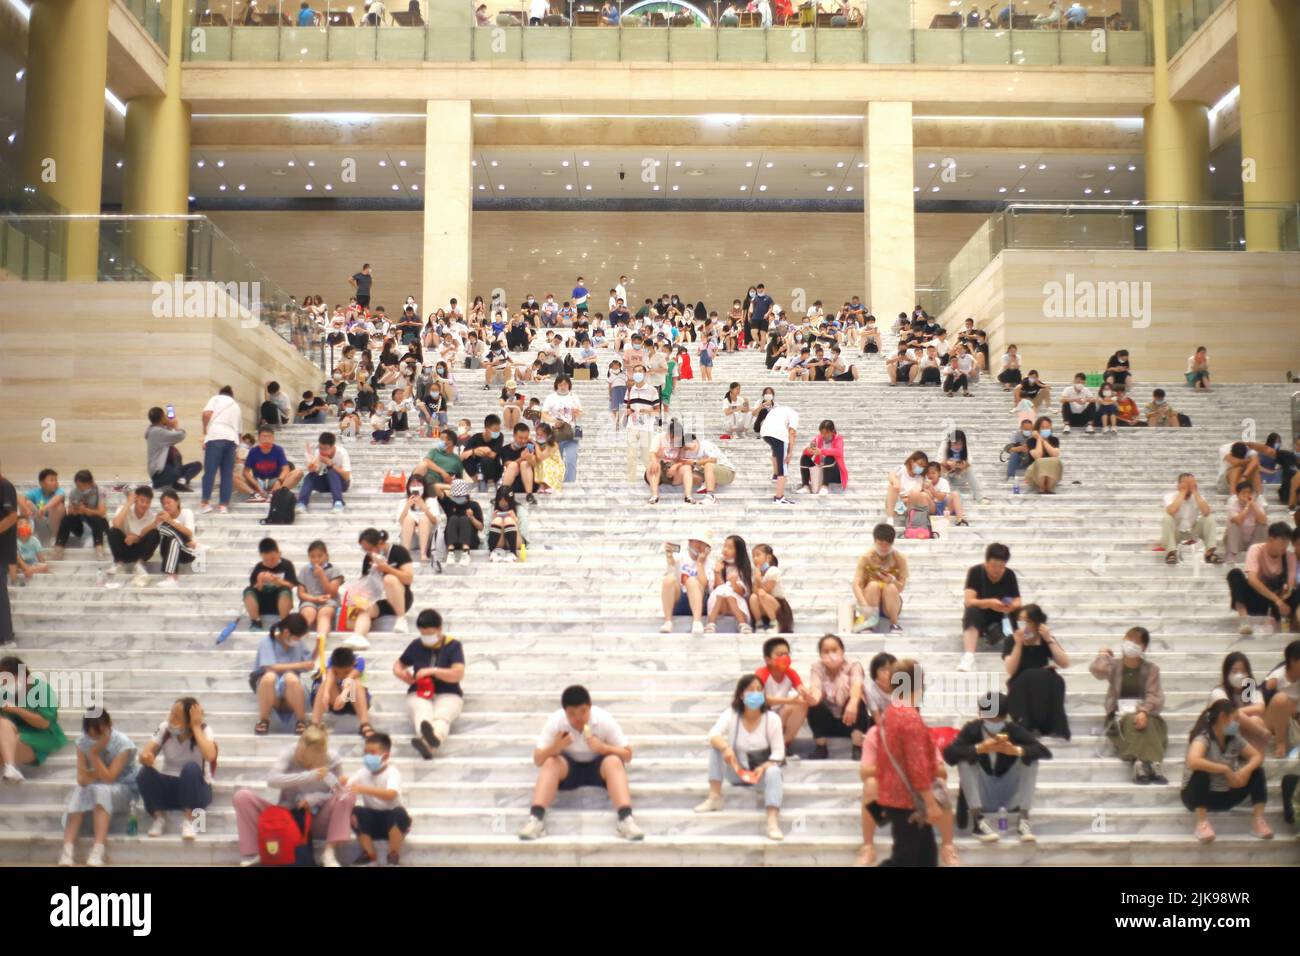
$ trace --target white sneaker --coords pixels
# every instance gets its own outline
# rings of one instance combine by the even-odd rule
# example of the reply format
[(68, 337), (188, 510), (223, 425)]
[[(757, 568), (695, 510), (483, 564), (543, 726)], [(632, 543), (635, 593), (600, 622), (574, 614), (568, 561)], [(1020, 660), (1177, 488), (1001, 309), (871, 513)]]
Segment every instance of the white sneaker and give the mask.
[(393, 628), (393, 633), (408, 634), (409, 632), (409, 624), (407, 619), (404, 615), (397, 618)]
[(189, 817), (185, 817), (182, 821), (181, 828), (181, 839), (188, 841), (192, 841), (196, 839), (196, 830), (194, 822)]
[(693, 622), (691, 629), (691, 634), (696, 635), (701, 635), (705, 633), (705, 630), (703, 622), (697, 620)]
[(512, 552), (507, 552), (503, 557), (503, 563), (518, 563), (518, 555)]
[(94, 844), (85, 864), (91, 867), (100, 867), (105, 865), (105, 848), (103, 844)]
[(348, 648), (355, 651), (364, 651), (370, 649), (370, 643), (365, 636), (353, 633), (343, 640), (339, 646)]
[(148, 575), (148, 570), (146, 564), (142, 560), (135, 563), (134, 569), (137, 575)]
[(1068, 434), (1071, 432), (1071, 428), (1069, 424), (1066, 424), (1063, 429), (1064, 434)]
[(254, 866), (260, 864), (260, 856), (256, 855), (241, 857), (239, 864), (241, 868)]
[(59, 866), (75, 866), (74, 844), (70, 843), (64, 843), (57, 864)]
[(155, 838), (160, 837), (164, 833), (166, 826), (166, 821), (165, 814), (161, 813), (154, 817), (151, 825), (147, 833), (148, 837)]
[(518, 833), (519, 839), (527, 841), (535, 840), (545, 836), (546, 832), (545, 821), (530, 814), (528, 820)]
[(796, 491), (797, 494), (809, 494), (811, 490), (808, 486), (803, 486), (801, 485)]
[(667, 618), (661, 625), (658, 632), (664, 634), (672, 633), (674, 628), (673, 620)]
[(993, 828), (985, 817), (981, 816), (976, 823), (974, 829), (974, 834), (980, 842), (990, 844), (999, 842), (999, 833)]
[(334, 847), (327, 845), (322, 854), (322, 866), (327, 867), (340, 867), (341, 865), (338, 860), (335, 853)]
[(958, 672), (969, 672), (973, 667), (975, 663), (975, 655), (971, 652), (965, 652), (959, 661), (956, 668)]
[(157, 584), (156, 587), (160, 589), (174, 589), (179, 587), (179, 582), (177, 578), (167, 575), (162, 578)]
[(1093, 424), (1088, 424), (1085, 430), (1085, 434), (1093, 434), (1095, 430)]
[(207, 504), (202, 506), (198, 513), (200, 515), (208, 515), (214, 513), (214, 508), (209, 504)]
[(490, 563), (498, 563), (502, 557), (502, 553), (498, 550), (493, 550), (490, 554), (489, 559)]
[(22, 783), (26, 779), (14, 764), (10, 763), (4, 765), (2, 774), (4, 782), (13, 783)]
[(723, 809), (724, 804), (723, 795), (710, 793), (710, 795), (701, 803), (694, 807), (694, 812), (699, 813), (704, 813), (717, 812)]
[(818, 496), (829, 496), (829, 490), (827, 486), (823, 486), (817, 491)]
[(150, 579), (147, 573), (138, 573), (132, 578), (131, 583), (132, 586), (138, 588), (147, 588), (150, 584)]
[(1242, 636), (1251, 636), (1253, 633), (1253, 627), (1247, 622), (1243, 622), (1239, 628), (1239, 634)]
[(1017, 830), (1019, 835), (1020, 842), (1025, 843), (1036, 843), (1036, 837), (1033, 833), (1028, 819), (1021, 817), (1018, 822)]
[(639, 841), (644, 839), (645, 835), (636, 823), (633, 817), (630, 815), (625, 818), (618, 821), (616, 832), (619, 837), (631, 841)]
[(107, 569), (107, 574), (112, 575), (117, 575), (125, 572), (125, 565), (119, 562), (113, 562)]

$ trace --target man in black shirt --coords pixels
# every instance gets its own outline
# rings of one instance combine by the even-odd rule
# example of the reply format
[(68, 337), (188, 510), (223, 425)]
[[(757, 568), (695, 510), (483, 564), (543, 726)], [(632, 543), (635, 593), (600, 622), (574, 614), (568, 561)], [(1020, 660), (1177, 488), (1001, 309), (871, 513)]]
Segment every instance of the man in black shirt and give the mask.
[(360, 272), (351, 276), (349, 280), (356, 290), (356, 299), (357, 305), (364, 309), (368, 308), (371, 297), (372, 279), (370, 263), (364, 263)]
[(409, 644), (394, 664), (393, 673), (408, 686), (407, 707), (416, 736), (411, 741), (412, 745), (425, 760), (431, 759), (434, 751), (448, 736), (451, 726), (460, 714), (463, 706), (463, 692), (461, 684), (465, 671), (465, 658), (463, 648), (455, 639), (445, 634), (442, 617), (435, 609), (425, 609), (420, 612), (416, 623), (421, 636)]
[(991, 644), (1000, 644), (1012, 630), (1015, 616), (1022, 604), (1016, 576), (1007, 566), (1010, 556), (1010, 549), (999, 543), (993, 543), (986, 547), (984, 564), (972, 566), (968, 571), (964, 587), (963, 641), (964, 653), (957, 667), (958, 671), (965, 672), (971, 670), (975, 661), (974, 654), (980, 637)]
[(297, 405), (297, 423), (319, 425), (325, 423), (325, 401), (320, 397), (315, 395), (310, 391), (305, 391), (301, 402)]
[(16, 523), (19, 515), (17, 494), (13, 484), (0, 474), (0, 644), (14, 642), (14, 637), (10, 605), (7, 591), (8, 567), (17, 561), (17, 544)]
[(294, 594), (299, 584), (292, 562), (282, 558), (277, 542), (268, 536), (259, 543), (260, 562), (252, 569), (249, 578), (250, 583), (243, 593), (243, 602), (250, 619), (250, 627), (255, 630), (263, 628), (262, 616), (266, 614), (276, 614), (282, 619), (292, 611)]
[(399, 335), (401, 344), (418, 343), (423, 325), (411, 305), (407, 305), (396, 326), (395, 332)]
[(460, 454), (467, 477), (478, 480), (478, 488), (480, 492), (486, 491), (488, 482), (496, 484), (501, 481), (503, 470), (501, 455), (503, 444), (500, 417), (491, 413), (484, 419), (484, 431), (469, 438)]
[(610, 320), (613, 325), (624, 325), (629, 322), (630, 316), (628, 311), (622, 299), (618, 299), (615, 306), (610, 312)]
[(516, 493), (525, 493), (527, 503), (536, 504), (534, 485), (535, 446), (530, 440), (530, 426), (525, 422), (520, 422), (513, 428), (513, 440), (503, 445), (498, 456), (503, 470), (501, 484)]

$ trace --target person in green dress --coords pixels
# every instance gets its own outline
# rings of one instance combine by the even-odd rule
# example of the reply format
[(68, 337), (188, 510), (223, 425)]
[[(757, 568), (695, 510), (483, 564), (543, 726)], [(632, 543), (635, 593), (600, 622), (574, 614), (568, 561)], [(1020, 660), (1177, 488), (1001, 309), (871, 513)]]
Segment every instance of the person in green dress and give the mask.
[(664, 384), (661, 389), (661, 402), (666, 409), (671, 403), (671, 398), (678, 372), (678, 363), (670, 344), (663, 344), (662, 350), (667, 359), (667, 369)]
[(9, 656), (0, 659), (0, 719), (0, 760), (3, 764), (2, 778), (8, 782), (20, 782), (24, 779), (18, 765), (41, 765), (50, 754), (67, 744), (67, 739), (58, 723), (58, 702), (51, 687), (43, 677), (30, 671), (20, 658)]
[(1105, 703), (1107, 737), (1123, 760), (1132, 763), (1134, 780), (1137, 784), (1167, 784), (1161, 765), (1168, 745), (1167, 727), (1159, 712), (1163, 709), (1164, 697), (1158, 666), (1145, 658), (1150, 639), (1149, 631), (1142, 627), (1132, 627), (1125, 633), (1119, 658), (1108, 648), (1103, 648), (1091, 664), (1090, 671), (1094, 677), (1109, 682)]

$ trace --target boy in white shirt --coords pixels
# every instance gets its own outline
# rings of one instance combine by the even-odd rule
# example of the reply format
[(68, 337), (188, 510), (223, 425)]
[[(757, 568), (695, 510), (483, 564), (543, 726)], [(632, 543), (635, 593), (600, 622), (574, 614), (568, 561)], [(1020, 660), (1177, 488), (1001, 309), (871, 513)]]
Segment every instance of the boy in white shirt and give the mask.
[(389, 765), (391, 738), (385, 733), (373, 733), (365, 738), (362, 770), (343, 782), (358, 798), (352, 814), (352, 827), (363, 855), (356, 860), (357, 865), (376, 865), (378, 859), (374, 843), (380, 840), (388, 841), (387, 864), (398, 865), (403, 841), (411, 826), (410, 814), (401, 804), (401, 775), (397, 768)]
[(1086, 375), (1078, 372), (1074, 377), (1074, 384), (1064, 389), (1060, 397), (1065, 434), (1069, 433), (1072, 425), (1086, 424), (1086, 433), (1090, 434), (1094, 432), (1093, 418), (1098, 401), (1094, 392), (1086, 386)]

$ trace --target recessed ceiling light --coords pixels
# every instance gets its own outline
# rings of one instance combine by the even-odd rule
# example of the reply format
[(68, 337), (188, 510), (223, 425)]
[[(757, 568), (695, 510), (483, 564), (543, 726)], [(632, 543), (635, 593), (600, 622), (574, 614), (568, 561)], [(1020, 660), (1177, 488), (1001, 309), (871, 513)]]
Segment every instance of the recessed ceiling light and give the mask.
[(654, 166), (657, 168), (661, 166), (661, 161), (656, 159), (654, 162)]
[(1026, 192), (1026, 188), (1024, 187), (1019, 187), (1017, 191), (1017, 192), (1022, 194)]
[(590, 165), (590, 161), (585, 159), (582, 163), (583, 167), (589, 167)]
[(293, 160), (289, 160), (287, 164), (290, 168), (296, 167), (295, 166), (295, 161)]
[(504, 191), (506, 188), (504, 184), (499, 184), (497, 188), (498, 188), (499, 191)]
[(223, 168), (224, 166), (224, 160), (218, 160), (216, 164), (218, 168)]
[(1018, 170), (1023, 170), (1027, 169), (1027, 164), (1022, 163), (1018, 165)]
[(740, 187), (740, 191), (747, 191), (748, 188), (747, 185), (741, 185)]
[(314, 161), (308, 161), (307, 166), (313, 169), (316, 165)]
[(852, 192), (854, 188), (852, 185), (847, 185), (845, 188), (846, 192)]
[(1111, 190), (1110, 188), (1106, 188), (1104, 189), (1103, 190), (1103, 195), (1107, 195), (1111, 194)]
[(936, 163), (932, 162), (930, 162), (927, 166), (928, 169), (932, 169), (936, 168)]
[(674, 166), (676, 167), (680, 167), (683, 165), (683, 161), (679, 160), (678, 160), (674, 162)]
[(116, 162), (116, 168), (120, 168), (119, 169), (123, 168), (123, 161), (120, 160)]
[(774, 168), (774, 163), (772, 162), (768, 162), (764, 165), (769, 169)]
[(9, 133), (7, 139), (8, 143), (12, 145), (16, 140), (16, 131)]
[(198, 168), (203, 168), (205, 165), (205, 161), (201, 159), (199, 160), (198, 160), (196, 164)]
[(1132, 199), (1134, 200), (1131, 200), (1131, 205), (1135, 206), (1140, 204), (1140, 200), (1136, 199)]
[(15, 75), (17, 81), (21, 82), (25, 75), (25, 69), (19, 69)]
[(937, 186), (933, 186), (932, 185), (931, 190), (932, 193), (936, 193), (940, 191), (941, 187)]
[(914, 190), (913, 188), (914, 193), (919, 193), (920, 191), (920, 187), (918, 186), (914, 186)]
[(222, 191), (226, 191), (226, 187), (227, 188), (225, 184), (220, 184), (219, 186), (219, 190)]
[(1139, 224), (1135, 226), (1135, 230), (1137, 231), (1141, 231), (1144, 229), (1144, 225), (1140, 224)]
[(477, 167), (477, 165), (478, 165), (476, 160), (472, 160), (472, 167)]
[(759, 191), (766, 191), (768, 187), (764, 184), (759, 186)]
[(309, 183), (305, 185), (306, 192), (307, 191), (312, 191), (313, 189), (313, 185)]
[(585, 187), (586, 191), (591, 191), (593, 187), (592, 186), (591, 184), (587, 184)]
[(653, 185), (653, 191), (660, 191), (660, 187), (658, 184), (654, 184), (656, 185)]
[(1130, 172), (1136, 171), (1137, 166), (1133, 164), (1129, 164), (1127, 168)]
[(565, 190), (570, 192), (573, 188), (573, 184), (566, 184), (565, 186)]
[(1212, 173), (1216, 172), (1216, 167), (1212, 164), (1210, 165), (1209, 166), (1209, 171)]
[(836, 163), (836, 168), (844, 168), (845, 164), (845, 163), (841, 161)]
[(327, 191), (332, 191), (332, 184), (325, 184), (323, 188)]
[(1084, 195), (1089, 195), (1093, 192), (1092, 188), (1088, 187), (1083, 190)]
[(479, 190), (482, 191), (486, 189), (486, 186), (483, 184), (479, 184), (478, 187)]
[(245, 191), (246, 189), (246, 185), (242, 183), (237, 186), (239, 191)]
[(193, 202), (196, 201), (196, 197), (190, 194), (187, 198), (189, 202)]
[(499, 165), (498, 161), (494, 160), (493, 160), (491, 161), (490, 162), (490, 166), (495, 168)]
[(1115, 164), (1108, 164), (1107, 168), (1109, 172), (1110, 171), (1115, 171), (1117, 167), (1116, 166)]
[(387, 164), (388, 165), (386, 160), (380, 160), (379, 162), (379, 166), (382, 167), (387, 167)]
[(999, 187), (997, 191), (1000, 193), (1006, 193), (1007, 191), (1007, 187), (1003, 186), (1004, 187)]
[(671, 187), (673, 191), (679, 191), (680, 186), (675, 184)]
[(399, 191), (401, 187), (397, 184), (393, 184), (390, 188), (394, 191)]
[(419, 187), (420, 188), (418, 184), (412, 184), (412, 186), (410, 187), (412, 191), (419, 191)]
[(750, 168), (754, 165), (753, 161), (747, 161), (745, 164), (746, 168)]
[(826, 188), (827, 193), (828, 192), (833, 192), (836, 188), (832, 185), (828, 185)]
[(1040, 163), (1037, 167), (1038, 171), (1043, 171), (1047, 169), (1047, 165), (1042, 163)]
[(566, 168), (570, 165), (570, 161), (566, 160), (564, 160), (561, 165)]
[(400, 160), (398, 165), (403, 168), (407, 167), (408, 163), (404, 160)]
[(860, 162), (857, 164), (857, 168), (861, 169), (866, 168), (866, 163), (864, 162)]

